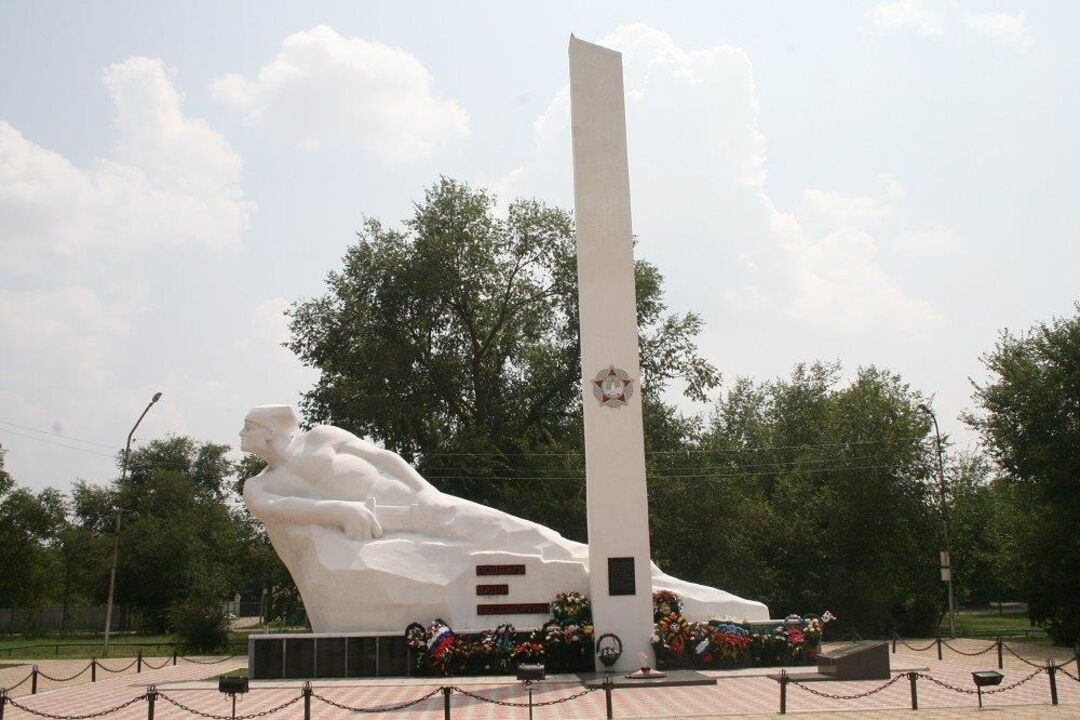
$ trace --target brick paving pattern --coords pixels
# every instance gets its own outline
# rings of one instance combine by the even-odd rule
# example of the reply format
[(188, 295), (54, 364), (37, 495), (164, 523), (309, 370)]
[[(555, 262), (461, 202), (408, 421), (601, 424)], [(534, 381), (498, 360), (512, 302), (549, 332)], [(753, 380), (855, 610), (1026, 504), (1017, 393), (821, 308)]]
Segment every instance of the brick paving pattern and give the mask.
[[(69, 683), (58, 685), (42, 679), (37, 696), (28, 696), (28, 682), (12, 694), (16, 700), (32, 710), (61, 715), (83, 715), (113, 707), (144, 693), (151, 682), (168, 698), (204, 713), (228, 717), (231, 705), (209, 680), (221, 673), (247, 665), (243, 657), (212, 665), (197, 665), (181, 660), (178, 665), (136, 674), (133, 669), (117, 675), (98, 673), (98, 682), (89, 684), (89, 672)], [(620, 718), (718, 717), (722, 716), (775, 717), (779, 707), (779, 685), (766, 677), (731, 677), (717, 671), (718, 685), (710, 686), (616, 690), (613, 695), (614, 716)], [(787, 710), (805, 720), (911, 717), (933, 720), (975, 716), (977, 697), (954, 692), (922, 679), (918, 681), (919, 712), (911, 713), (908, 678), (902, 678), (880, 693), (849, 701), (818, 697), (794, 685), (788, 687)], [(527, 700), (523, 688), (512, 680), (483, 678), (431, 679), (418, 680), (382, 680), (314, 681), (315, 693), (342, 705), (369, 708), (409, 702), (443, 685), (455, 685), (487, 698), (519, 703)], [(1059, 707), (1051, 707), (1048, 677), (1043, 672), (1007, 693), (983, 696), (986, 716), (1000, 718), (1080, 718), (1080, 683), (1058, 672)], [(926, 667), (925, 673), (952, 685), (973, 690), (970, 672), (976, 669), (996, 669), (996, 652), (970, 657), (945, 649), (944, 661), (938, 662), (935, 651), (914, 652), (901, 646), (891, 657), (893, 667)], [(241, 716), (264, 712), (300, 696), (300, 682), (252, 682), (252, 692), (238, 702), (237, 714)], [(535, 720), (604, 719), (605, 693), (596, 691), (568, 702), (534, 709)], [(452, 697), (452, 718), (463, 720), (527, 719), (528, 708), (498, 706), (456, 693)], [(402, 720), (443, 720), (443, 696), (438, 694), (412, 707), (388, 714)], [(534, 685), (534, 702), (541, 703), (581, 693), (582, 685), (571, 682), (545, 682)], [(810, 683), (809, 688), (833, 694), (856, 694), (880, 686), (882, 681)], [(1052, 655), (1061, 663), (1072, 659), (1072, 653), (1044, 646), (1012, 645), (1023, 656), (1037, 663)], [(312, 720), (351, 720), (356, 714), (311, 698)], [(1034, 669), (1006, 652), (1003, 686), (1025, 678)], [(55, 676), (70, 675), (85, 666), (87, 660), (39, 661), (41, 669)], [(154, 720), (194, 720), (194, 716), (162, 699), (157, 700)], [(113, 720), (141, 720), (147, 717), (147, 702), (141, 700), (107, 717)], [(25, 676), (30, 667), (0, 669), (0, 686), (9, 685)], [(302, 702), (296, 702), (268, 717), (274, 720), (302, 718)], [(990, 641), (964, 640), (953, 643), (964, 652), (975, 652), (988, 646)], [(35, 720), (29, 713), (8, 704), (3, 720)], [(110, 658), (108, 664), (117, 668), (128, 662)], [(1075, 663), (1068, 665), (1069, 672), (1077, 676)]]

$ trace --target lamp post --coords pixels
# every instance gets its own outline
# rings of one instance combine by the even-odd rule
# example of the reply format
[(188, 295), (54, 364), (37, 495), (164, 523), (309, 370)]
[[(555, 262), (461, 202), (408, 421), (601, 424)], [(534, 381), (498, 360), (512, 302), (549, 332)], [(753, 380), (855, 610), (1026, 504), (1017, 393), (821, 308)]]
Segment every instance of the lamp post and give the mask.
[(941, 568), (943, 572), (943, 578), (947, 584), (949, 623), (949, 638), (955, 637), (955, 612), (952, 567), (946, 489), (946, 485), (943, 466), (941, 436), (935, 413), (927, 404), (920, 404), (919, 409), (928, 414), (933, 421), (935, 432), (935, 438), (942, 518), (944, 533), (944, 549), (941, 560)]
[[(116, 574), (120, 539), (122, 509), (118, 504), (116, 517), (115, 532), (105, 623), (103, 655), (108, 655)], [(135, 423), (128, 435), (122, 462), (121, 485), (126, 478), (131, 443), (134, 434), (139, 425), (151, 408), (161, 397), (162, 392), (156, 392)]]

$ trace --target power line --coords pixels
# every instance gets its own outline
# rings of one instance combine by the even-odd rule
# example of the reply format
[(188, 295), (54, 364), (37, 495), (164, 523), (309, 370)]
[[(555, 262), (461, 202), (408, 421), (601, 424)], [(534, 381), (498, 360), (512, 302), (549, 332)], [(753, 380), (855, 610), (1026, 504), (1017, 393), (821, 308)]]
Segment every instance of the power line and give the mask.
[[(577, 481), (582, 482), (586, 480), (585, 476), (500, 476), (478, 477), (474, 475), (427, 475), (426, 480), (472, 480), (495, 481)], [(775, 474), (769, 471), (741, 472), (725, 474), (688, 474), (668, 475), (646, 474), (646, 480), (654, 480), (702, 479), (712, 480), (769, 475)], [(848, 466), (844, 465), (830, 467), (805, 469), (793, 468), (785, 468), (789, 471), (810, 474), (856, 470), (893, 469), (898, 467), (894, 464), (878, 464), (874, 465)]]
[[(892, 439), (879, 439), (875, 440), (860, 440), (797, 444), (715, 449), (691, 448), (676, 450), (645, 451), (645, 456), (668, 455), (723, 454), (753, 453), (774, 450), (791, 450), (851, 446), (879, 445), (894, 442)], [(419, 452), (416, 454), (424, 458), (445, 457), (577, 457), (584, 457), (584, 452), (526, 452), (512, 453), (490, 452), (486, 453), (472, 452)], [(968, 445), (976, 441), (966, 441), (957, 445)]]
[(0, 424), (7, 425), (29, 431), (49, 435), (68, 440), (94, 445), (115, 451), (115, 446), (103, 443), (68, 436), (53, 432), (30, 427), (8, 421), (0, 420)]
[(43, 438), (30, 435), (6, 428), (0, 427), (0, 432), (5, 432), (25, 438), (33, 440), (54, 446), (103, 457), (115, 458), (114, 454), (103, 453), (96, 451), (56, 442), (47, 438)]

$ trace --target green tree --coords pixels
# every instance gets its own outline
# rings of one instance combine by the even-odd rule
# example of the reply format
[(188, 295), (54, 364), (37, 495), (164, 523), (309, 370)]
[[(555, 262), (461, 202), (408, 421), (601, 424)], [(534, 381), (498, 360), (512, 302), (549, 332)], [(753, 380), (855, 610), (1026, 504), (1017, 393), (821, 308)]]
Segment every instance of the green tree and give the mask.
[(767, 602), (775, 615), (832, 609), (843, 625), (869, 634), (896, 628), (904, 632), (925, 632), (936, 625), (942, 594), (936, 575), (936, 545), (939, 530), (926, 482), (930, 472), (927, 419), (916, 409), (921, 399), (898, 376), (875, 368), (862, 368), (850, 385), (839, 387), (839, 365), (798, 365), (788, 380), (759, 383), (740, 379), (719, 403), (701, 442), (695, 480), (687, 479), (682, 500), (670, 503), (692, 517), (691, 542), (706, 544), (713, 563), (702, 575), (705, 581)]
[[(316, 386), (303, 397), (303, 413), (309, 423), (330, 422), (380, 442), (414, 462), (430, 481), (450, 492), (543, 522), (581, 540), (584, 536), (580, 366), (574, 229), (570, 214), (533, 200), (515, 200), (500, 217), (492, 195), (444, 177), (430, 189), (400, 230), (369, 219), (344, 257), (342, 270), (329, 273), (327, 295), (295, 304), (291, 311), (292, 351), (321, 373)], [(640, 260), (637, 264), (638, 320), (642, 361), (642, 385), (650, 403), (657, 403), (666, 384), (679, 378), (689, 396), (700, 400), (718, 381), (717, 371), (698, 355), (694, 340), (702, 325), (696, 314), (670, 314), (663, 303), (662, 277), (656, 268)]]
[(1045, 624), (1055, 641), (1072, 644), (1080, 638), (1080, 535), (1077, 531), (1080, 514), (1080, 400), (1080, 302), (1073, 317), (1039, 324), (1019, 336), (1004, 330), (993, 350), (982, 357), (991, 379), (984, 385), (975, 384), (974, 398), (980, 410), (966, 418), (979, 433), (1002, 472), (1004, 481), (1022, 490), (1024, 522), (1013, 525), (1019, 558), (1021, 584), (1033, 620)]
[[(113, 534), (116, 506), (123, 509), (122, 535), (116, 586), (117, 604), (128, 604), (140, 610), (151, 627), (160, 632), (169, 628), (169, 607), (187, 599), (196, 588), (206, 597), (205, 587), (193, 585), (193, 576), (208, 572), (222, 579), (221, 597), (236, 589), (241, 582), (240, 569), (248, 534), (243, 518), (226, 503), (233, 466), (226, 456), (228, 446), (197, 442), (190, 438), (173, 436), (153, 441), (131, 453), (127, 478), (106, 489), (80, 485), (75, 489), (75, 514), (81, 526), (106, 537)], [(98, 598), (102, 600), (107, 580), (107, 570), (97, 577)]]
[(41, 607), (59, 594), (62, 561), (60, 542), (66, 523), (66, 505), (61, 492), (50, 488), (35, 493), (26, 488), (18, 487), (12, 477), (4, 469), (4, 449), (0, 447), (0, 569), (0, 607), (32, 608)]
[(1000, 497), (1000, 486), (993, 483), (991, 462), (983, 454), (965, 453), (949, 459), (946, 469), (950, 527), (956, 599), (959, 605), (980, 605), (1012, 597), (1013, 589), (1003, 571), (1002, 557), (1007, 536), (1002, 524), (1001, 511), (1007, 508)]

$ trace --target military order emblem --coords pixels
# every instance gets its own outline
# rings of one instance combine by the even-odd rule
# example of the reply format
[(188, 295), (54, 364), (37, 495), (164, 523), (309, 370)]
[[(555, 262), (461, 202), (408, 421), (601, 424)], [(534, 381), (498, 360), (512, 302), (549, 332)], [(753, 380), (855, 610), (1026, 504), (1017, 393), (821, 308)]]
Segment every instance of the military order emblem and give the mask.
[(599, 372), (591, 382), (593, 394), (602, 404), (608, 407), (620, 407), (627, 404), (633, 393), (633, 381), (624, 370), (610, 366), (608, 368)]

